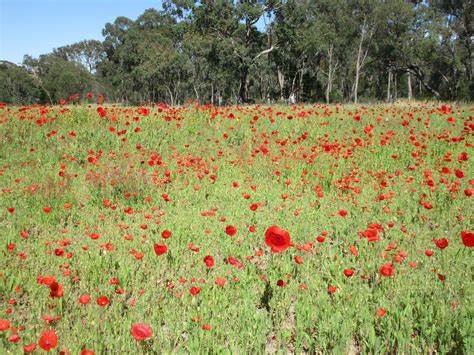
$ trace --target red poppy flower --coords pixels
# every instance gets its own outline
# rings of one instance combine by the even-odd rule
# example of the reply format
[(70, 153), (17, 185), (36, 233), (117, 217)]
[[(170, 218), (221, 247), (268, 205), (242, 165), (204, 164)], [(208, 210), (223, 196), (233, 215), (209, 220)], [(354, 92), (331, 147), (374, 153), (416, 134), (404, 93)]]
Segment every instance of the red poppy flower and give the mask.
[(237, 232), (237, 230), (234, 226), (230, 225), (228, 226), (227, 226), (225, 231), (227, 235), (232, 236), (234, 236)]
[(135, 340), (140, 341), (146, 340), (152, 336), (152, 331), (149, 325), (142, 323), (136, 323), (132, 325), (131, 329), (131, 333)]
[(212, 326), (208, 324), (203, 324), (202, 327), (202, 329), (208, 331), (212, 330)]
[(63, 290), (62, 285), (55, 281), (49, 286), (50, 288), (50, 297), (53, 298), (61, 298), (63, 295)]
[(90, 295), (86, 294), (79, 296), (79, 303), (85, 305), (85, 304), (89, 304), (91, 299)]
[(196, 296), (201, 290), (201, 288), (196, 286), (192, 286), (194, 287), (191, 287), (189, 291), (192, 296)]
[(342, 209), (338, 211), (338, 214), (343, 217), (344, 217), (349, 213), (345, 210)]
[(465, 175), (464, 175), (463, 171), (459, 170), (460, 169), (455, 169), (455, 173), (456, 177), (462, 179), (460, 178), (464, 178)]
[(45, 330), (41, 335), (38, 343), (40, 347), (44, 350), (49, 351), (57, 347), (58, 338), (54, 330)]
[(23, 349), (24, 351), (24, 353), (28, 353), (33, 352), (36, 348), (37, 344), (35, 343), (30, 343), (32, 344), (24, 345)]
[(204, 258), (204, 262), (208, 268), (212, 268), (213, 267), (215, 263), (213, 257), (209, 255), (208, 255)]
[(380, 318), (384, 317), (386, 315), (387, 311), (385, 308), (380, 308), (382, 307), (378, 308), (377, 312), (377, 316)]
[(387, 263), (383, 265), (382, 266), (380, 269), (380, 274), (383, 276), (388, 277), (392, 276), (394, 271), (393, 264), (391, 263)]
[(95, 352), (93, 350), (89, 350), (85, 348), (84, 347), (81, 351), (80, 355), (95, 355)]
[(53, 276), (41, 276), (41, 275), (37, 277), (37, 281), (39, 285), (40, 284), (45, 285), (49, 287), (51, 284), (55, 282), (55, 277)]
[(16, 333), (11, 334), (8, 338), (8, 341), (12, 343), (16, 343), (20, 341), (21, 339), (21, 337)]
[(366, 238), (368, 242), (375, 242), (379, 240), (379, 235), (378, 237), (379, 229), (370, 227), (365, 230), (366, 231), (361, 232), (361, 236)]
[(10, 327), (10, 321), (6, 319), (0, 319), (0, 331), (5, 331), (9, 329)]
[(350, 245), (349, 249), (351, 254), (355, 256), (358, 256), (358, 250), (354, 245)]
[(96, 302), (99, 306), (104, 307), (108, 305), (109, 305), (110, 301), (109, 301), (108, 297), (107, 297), (103, 295), (99, 297), (98, 297)]
[(155, 254), (159, 256), (165, 254), (167, 251), (167, 246), (163, 244), (164, 245), (159, 244), (155, 244), (154, 247)]
[(462, 241), (465, 246), (468, 247), (474, 247), (474, 232), (468, 231), (462, 231), (461, 234)]
[(343, 272), (346, 277), (350, 277), (354, 275), (354, 270), (352, 269), (344, 269), (344, 271)]
[(298, 264), (303, 264), (304, 262), (301, 256), (298, 255), (294, 257), (295, 262)]
[(88, 236), (93, 240), (96, 240), (100, 238), (100, 234), (96, 233), (92, 233)]
[(224, 287), (226, 282), (226, 280), (218, 277), (215, 280), (215, 284), (221, 287)]
[(168, 230), (164, 230), (161, 234), (163, 239), (167, 239), (171, 237), (172, 233), (172, 232)]
[(279, 253), (283, 252), (288, 249), (291, 245), (291, 238), (288, 232), (279, 228), (278, 226), (270, 226), (265, 233), (265, 244), (271, 248), (271, 252), (275, 253)]
[(439, 239), (435, 239), (433, 240), (435, 244), (439, 249), (443, 249), (447, 247), (449, 243), (447, 239), (445, 238), (441, 238)]

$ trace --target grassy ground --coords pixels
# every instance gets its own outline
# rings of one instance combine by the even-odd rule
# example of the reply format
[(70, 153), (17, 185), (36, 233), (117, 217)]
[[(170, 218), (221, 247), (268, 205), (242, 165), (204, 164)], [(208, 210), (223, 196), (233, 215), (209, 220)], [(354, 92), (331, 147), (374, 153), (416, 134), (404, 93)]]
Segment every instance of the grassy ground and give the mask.
[[(95, 106), (0, 108), (0, 311), (0, 347), (4, 353), (20, 353), (25, 345), (35, 346), (44, 330), (53, 329), (59, 338), (56, 350), (67, 350), (75, 355), (85, 348), (100, 353), (162, 352), (243, 353), (286, 352), (383, 353), (473, 352), (473, 323), (472, 250), (462, 243), (461, 232), (473, 231), (473, 107), (412, 103), (398, 105), (266, 107), (262, 106), (215, 108), (202, 106), (138, 108), (105, 106), (100, 110)], [(274, 224), (289, 232), (294, 246), (282, 253), (271, 253), (264, 241), (265, 230)], [(135, 322), (150, 325), (153, 334), (145, 341), (136, 341), (130, 331)], [(391, 262), (394, 275), (384, 277), (380, 268)], [(165, 254), (155, 254), (154, 244), (167, 245)], [(102, 307), (97, 304), (99, 296), (106, 296), (111, 303)], [(203, 259), (212, 255), (216, 265), (209, 269)], [(238, 231), (232, 237), (225, 232), (230, 225)], [(166, 229), (172, 233), (166, 240), (162, 234)], [(89, 305), (78, 302), (85, 299), (90, 296)]]

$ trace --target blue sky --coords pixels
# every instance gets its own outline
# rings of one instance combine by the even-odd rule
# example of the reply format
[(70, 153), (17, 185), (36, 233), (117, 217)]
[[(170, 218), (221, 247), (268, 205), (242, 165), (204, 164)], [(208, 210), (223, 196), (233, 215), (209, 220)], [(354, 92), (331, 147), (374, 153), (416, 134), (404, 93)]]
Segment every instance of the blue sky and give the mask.
[(41, 54), (47, 53), (60, 46), (73, 43), (85, 39), (102, 39), (101, 31), (106, 23), (114, 21), (117, 16), (124, 16), (135, 19), (146, 9), (152, 7), (161, 9), (161, 0), (0, 0), (0, 60), (6, 60), (16, 63), (21, 63), (25, 54), (29, 54), (35, 57)]

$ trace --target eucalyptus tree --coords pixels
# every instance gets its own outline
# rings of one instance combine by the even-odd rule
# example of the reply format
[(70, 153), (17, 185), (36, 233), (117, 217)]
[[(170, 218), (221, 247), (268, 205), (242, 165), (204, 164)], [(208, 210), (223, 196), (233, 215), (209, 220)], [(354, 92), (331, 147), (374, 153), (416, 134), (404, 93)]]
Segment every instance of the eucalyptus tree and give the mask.
[(66, 60), (70, 61), (74, 61), (83, 65), (93, 74), (96, 70), (97, 66), (105, 57), (105, 52), (104, 47), (102, 42), (98, 40), (84, 40), (73, 44), (60, 47), (53, 50), (53, 54), (61, 57)]

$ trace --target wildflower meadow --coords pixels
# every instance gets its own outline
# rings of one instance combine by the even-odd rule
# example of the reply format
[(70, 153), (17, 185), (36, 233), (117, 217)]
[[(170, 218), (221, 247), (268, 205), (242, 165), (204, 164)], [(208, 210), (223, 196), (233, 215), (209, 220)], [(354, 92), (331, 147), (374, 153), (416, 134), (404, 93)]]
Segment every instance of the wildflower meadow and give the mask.
[(474, 228), (472, 195), (474, 191), (473, 161), (474, 106), (465, 104), (449, 104), (401, 101), (393, 104), (351, 105), (306, 104), (283, 106), (250, 105), (219, 107), (192, 103), (175, 107), (164, 104), (136, 107), (90, 102), (75, 105), (27, 106), (0, 105), (0, 352), (5, 354), (55, 352), (66, 354), (145, 353), (333, 353), (337, 354), (376, 353), (473, 353), (473, 262)]

